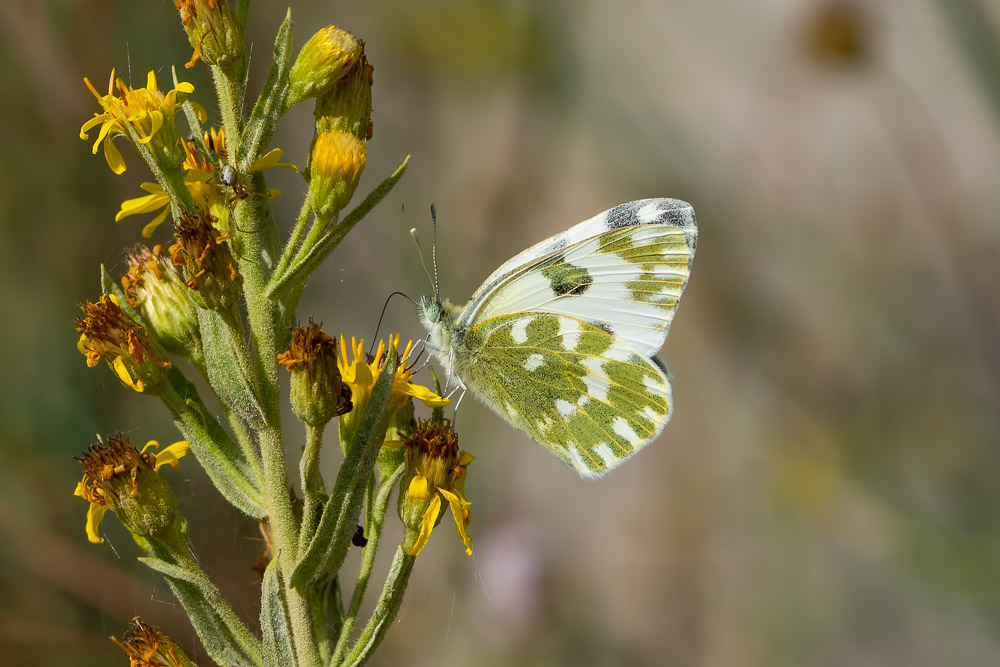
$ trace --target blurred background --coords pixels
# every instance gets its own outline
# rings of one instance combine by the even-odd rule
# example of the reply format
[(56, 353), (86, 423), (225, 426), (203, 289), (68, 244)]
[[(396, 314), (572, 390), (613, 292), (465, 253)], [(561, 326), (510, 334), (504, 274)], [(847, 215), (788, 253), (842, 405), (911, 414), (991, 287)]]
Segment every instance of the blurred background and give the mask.
[[(429, 289), (407, 230), (430, 232), (429, 204), (438, 205), (442, 293), (463, 302), (496, 265), (537, 241), (623, 201), (664, 195), (689, 200), (698, 212), (700, 243), (692, 278), (664, 350), (676, 376), (676, 413), (663, 435), (628, 464), (597, 482), (585, 481), (470, 399), (461, 412), (461, 445), (476, 454), (469, 485), (475, 555), (467, 558), (447, 518), (421, 556), (398, 621), (373, 665), (923, 666), (1000, 664), (1000, 223), (1000, 3), (983, 0), (856, 1), (530, 0), (374, 0), (363, 3), (291, 2), (297, 45), (331, 21), (364, 38), (375, 73), (373, 130), (362, 194), (412, 154), (407, 176), (316, 276), (298, 312), (323, 321), (328, 330), (371, 339), (385, 296), (398, 289), (417, 297)], [(107, 638), (139, 613), (208, 664), (184, 616), (163, 582), (136, 562), (137, 548), (113, 517), (104, 522), (105, 544), (89, 545), (84, 536), (85, 503), (70, 494), (81, 472), (73, 458), (98, 434), (122, 430), (136, 442), (177, 439), (160, 404), (123, 388), (106, 368), (88, 369), (75, 347), (78, 304), (99, 294), (98, 264), (120, 276), (123, 248), (139, 240), (141, 218), (114, 223), (115, 211), (149, 177), (134, 154), (120, 177), (76, 135), (97, 106), (81, 80), (88, 75), (100, 89), (112, 67), (138, 87), (153, 68), (163, 82), (191, 56), (171, 2), (159, 0), (6, 0), (0, 4), (0, 121), (4, 159), (0, 165), (3, 379), (0, 423), (0, 665), (124, 665), (124, 656)], [(191, 523), (195, 551), (247, 620), (256, 624), (259, 582), (251, 570), (263, 548), (255, 525), (226, 506), (198, 467), (187, 462), (169, 478)], [(254, 90), (260, 90), (285, 3), (255, 2), (249, 26)], [(304, 163), (312, 117), (304, 105), (285, 118), (274, 141), (292, 162)], [(294, 173), (276, 173), (269, 182), (283, 191), (275, 210), (286, 231), (306, 188)], [(387, 328), (413, 338), (424, 335), (409, 304), (392, 301)], [(202, 66), (180, 73), (210, 107), (210, 83)], [(289, 419), (289, 453), (297, 452), (302, 438)]]

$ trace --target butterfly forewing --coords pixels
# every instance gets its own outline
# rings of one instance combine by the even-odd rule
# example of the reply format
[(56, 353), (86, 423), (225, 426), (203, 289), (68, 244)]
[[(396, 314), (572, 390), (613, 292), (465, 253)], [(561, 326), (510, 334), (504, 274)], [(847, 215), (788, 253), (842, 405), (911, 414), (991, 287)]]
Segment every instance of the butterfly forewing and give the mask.
[(616, 207), (525, 251), (496, 271), (473, 298), (462, 317), (471, 326), (477, 322), (508, 313), (525, 312), (545, 312), (573, 317), (608, 330), (628, 343), (633, 350), (650, 357), (662, 346), (679, 298), (686, 284), (696, 244), (696, 230), (691, 206), (677, 200), (662, 199), (633, 202)]
[(671, 408), (671, 387), (666, 373), (656, 362), (635, 352), (609, 331), (574, 318), (548, 313), (515, 313), (495, 317), (475, 324), (463, 338), (459, 359), (475, 359), (475, 363), (459, 366), (459, 371), (469, 388), (502, 416), (586, 476), (596, 476), (620, 462), (659, 434), (669, 417)]

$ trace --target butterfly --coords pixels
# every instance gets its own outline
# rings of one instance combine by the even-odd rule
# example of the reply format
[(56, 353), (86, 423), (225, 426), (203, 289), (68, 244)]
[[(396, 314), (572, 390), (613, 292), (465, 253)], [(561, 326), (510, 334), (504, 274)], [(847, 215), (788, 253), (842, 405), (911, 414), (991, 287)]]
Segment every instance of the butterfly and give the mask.
[(660, 434), (672, 414), (671, 373), (659, 354), (688, 278), (698, 238), (694, 210), (687, 202), (664, 198), (633, 201), (613, 208), (533, 246), (504, 263), (486, 279), (464, 307), (438, 298), (423, 297), (418, 307), (421, 320), (428, 331), (426, 346), (463, 390), (467, 388), (498, 415), (542, 445), (585, 477), (597, 477), (625, 460)]

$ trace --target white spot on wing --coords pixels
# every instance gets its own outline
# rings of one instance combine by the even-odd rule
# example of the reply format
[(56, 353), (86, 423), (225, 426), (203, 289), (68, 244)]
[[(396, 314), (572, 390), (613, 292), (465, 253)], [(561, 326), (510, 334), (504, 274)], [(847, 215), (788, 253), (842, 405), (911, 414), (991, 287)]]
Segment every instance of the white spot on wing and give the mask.
[(573, 416), (577, 411), (577, 407), (568, 401), (561, 399), (557, 399), (555, 404), (560, 414), (565, 418)]
[(608, 444), (604, 443), (601, 443), (595, 447), (595, 453), (604, 461), (605, 465), (609, 465), (616, 461), (616, 458), (612, 450)]
[(645, 204), (636, 211), (636, 216), (642, 223), (646, 224), (656, 222), (661, 216), (661, 212), (658, 206), (659, 200), (648, 200)]
[(590, 469), (584, 460), (581, 452), (576, 444), (571, 443), (567, 443), (566, 447), (566, 451), (574, 467), (581, 473), (589, 473)]
[(511, 336), (514, 341), (519, 344), (524, 344), (527, 340), (526, 328), (534, 318), (526, 317), (528, 318), (521, 318), (515, 322), (511, 329)]
[(540, 354), (537, 353), (530, 355), (524, 365), (524, 368), (530, 372), (532, 372), (538, 368), (544, 363), (544, 357)]
[(616, 417), (612, 422), (612, 430), (630, 443), (637, 443), (642, 440), (624, 418), (620, 417)]
[(567, 318), (559, 318), (560, 334), (563, 344), (563, 348), (568, 351), (574, 351), (580, 340), (580, 329), (578, 324)]
[(663, 415), (659, 413), (650, 406), (647, 405), (644, 409), (638, 413), (655, 424), (658, 424), (663, 417)]
[(609, 385), (603, 369), (603, 360), (599, 358), (587, 358), (582, 360), (582, 364), (588, 369), (589, 374), (584, 376), (583, 380), (587, 388), (588, 394), (592, 397), (601, 401), (607, 402)]
[(643, 378), (643, 382), (646, 388), (658, 393), (662, 393), (665, 387), (664, 383), (660, 377), (656, 376), (645, 375)]

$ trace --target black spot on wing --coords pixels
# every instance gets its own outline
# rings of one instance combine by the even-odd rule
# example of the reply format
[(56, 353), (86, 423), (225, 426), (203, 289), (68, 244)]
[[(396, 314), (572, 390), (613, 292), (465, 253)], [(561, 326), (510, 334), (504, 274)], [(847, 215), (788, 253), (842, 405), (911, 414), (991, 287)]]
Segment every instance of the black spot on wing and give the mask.
[(565, 249), (567, 245), (565, 238), (564, 239), (561, 234), (550, 239), (546, 245), (539, 254), (542, 256)]
[(549, 280), (551, 288), (557, 296), (574, 295), (581, 295), (588, 289), (593, 282), (593, 278), (585, 268), (573, 265), (565, 261), (565, 256), (560, 254), (548, 262), (541, 270), (542, 274)]
[(609, 324), (601, 321), (593, 321), (589, 323), (609, 334), (614, 335), (614, 331), (613, 327)]
[(630, 202), (617, 206), (609, 211), (608, 210), (606, 224), (608, 229), (611, 230), (634, 226), (641, 224), (637, 214), (637, 202)]
[(658, 367), (669, 380), (673, 380), (673, 375), (667, 362), (664, 358), (657, 354), (655, 354), (649, 359), (653, 364)]

